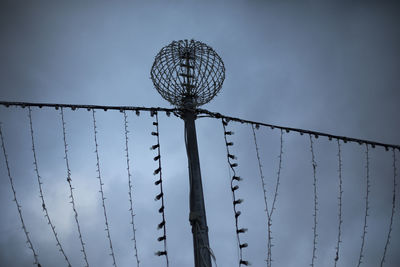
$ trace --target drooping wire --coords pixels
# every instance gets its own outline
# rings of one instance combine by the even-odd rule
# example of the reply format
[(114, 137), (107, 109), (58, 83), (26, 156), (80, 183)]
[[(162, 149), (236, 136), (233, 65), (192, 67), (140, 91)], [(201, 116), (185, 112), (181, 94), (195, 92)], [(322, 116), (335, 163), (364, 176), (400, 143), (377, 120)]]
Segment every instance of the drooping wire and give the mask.
[(67, 181), (69, 186), (70, 192), (69, 198), (71, 199), (70, 203), (71, 203), (74, 214), (75, 221), (78, 233), (81, 246), (81, 251), (83, 255), (86, 266), (87, 267), (89, 267), (89, 265), (84, 243), (80, 225), (78, 218), (78, 213), (76, 207), (75, 200), (73, 192), (74, 189), (72, 185), (71, 170), (70, 170), (68, 154), (68, 145), (66, 139), (66, 124), (64, 119), (64, 115), (63, 108), (62, 106), (60, 112), (61, 117), (63, 136), (65, 160), (66, 164), (67, 172)]
[(342, 216), (342, 199), (343, 191), (342, 187), (343, 183), (342, 176), (342, 167), (341, 148), (340, 141), (341, 140), (337, 139), (338, 151), (338, 155), (337, 153), (338, 159), (338, 171), (339, 185), (338, 206), (338, 232), (336, 248), (336, 255), (334, 260), (334, 266), (336, 267), (339, 259), (340, 245), (341, 241), (342, 242), (341, 238), (342, 232), (342, 225), (343, 221)]
[(34, 263), (33, 264), (37, 265), (39, 267), (41, 266), (38, 260), (38, 256), (33, 246), (32, 242), (30, 238), (29, 233), (25, 224), (22, 213), (22, 207), (19, 203), (14, 185), (13, 178), (12, 178), (7, 155), (5, 146), (4, 141), (3, 132), (2, 134), (1, 122), (0, 125), (0, 135), (2, 148), (6, 166), (11, 188), (14, 196), (13, 200), (16, 204), (19, 216), (26, 239), (26, 243), (27, 243), (30, 250), (32, 251), (34, 259)]
[(363, 253), (365, 241), (365, 239), (367, 232), (367, 218), (369, 215), (368, 210), (369, 212), (369, 200), (370, 186), (369, 167), (369, 148), (367, 143), (366, 146), (366, 153), (365, 151), (366, 157), (366, 190), (365, 205), (365, 209), (364, 222), (362, 236), (362, 242), (360, 250), (359, 258), (358, 263), (358, 267), (360, 266), (362, 262), (362, 258), (364, 257)]
[[(272, 215), (275, 209), (275, 204), (277, 199), (279, 186), (280, 184), (280, 180), (282, 167), (283, 151), (283, 131), (281, 128), (280, 135), (280, 148), (279, 161), (277, 175), (276, 184), (275, 188), (273, 201), (272, 203), (272, 207), (270, 213), (271, 221), (272, 219)], [(271, 260), (272, 262), (272, 259)]]
[[(378, 142), (343, 136), (342, 136), (303, 129), (288, 127), (253, 121), (223, 115), (219, 113), (197, 108), (196, 111), (198, 118), (202, 117), (206, 117), (229, 120), (241, 123), (252, 124), (269, 127), (273, 129), (281, 129), (287, 132), (291, 131), (300, 133), (301, 135), (306, 134), (310, 134), (316, 136), (328, 137), (330, 139), (339, 139), (346, 143), (346, 142), (365, 143), (371, 145), (372, 147), (379, 146), (383, 147), (387, 150), (390, 148), (394, 148), (400, 150), (400, 145), (387, 144)], [(83, 104), (85, 105), (73, 104), (47, 103), (16, 102), (4, 101), (0, 101), (0, 105), (4, 105), (5, 107), (16, 106), (24, 108), (29, 106), (32, 107), (52, 107), (57, 109), (61, 107), (70, 108), (73, 110), (80, 109), (85, 109), (90, 110), (95, 109), (107, 111), (108, 110), (129, 110), (138, 112), (143, 111), (159, 111), (166, 112), (167, 115), (172, 113), (179, 118), (185, 109), (179, 108), (144, 107), (126, 106), (115, 106), (93, 105)]]
[(99, 150), (98, 152), (97, 130), (95, 114), (95, 110), (92, 110), (93, 124), (95, 147), (96, 158), (97, 164), (96, 162), (98, 176), (97, 177), (99, 181), (100, 190), (99, 191), (101, 195), (101, 198), (106, 228), (105, 229), (109, 243), (110, 251), (110, 255), (112, 258), (113, 262), (113, 266), (117, 266), (111, 238), (109, 224), (106, 210), (104, 193), (103, 188), (104, 183), (103, 183), (101, 175), (100, 167)]
[(268, 248), (267, 257), (267, 266), (270, 267), (271, 265), (271, 260), (270, 262), (271, 254), (271, 229), (270, 231), (271, 226), (270, 221), (271, 223), (270, 215), (268, 207), (267, 194), (265, 178), (263, 174), (262, 166), (260, 157), (256, 134), (255, 131), (255, 127), (252, 123), (252, 129), (255, 146), (259, 169), (261, 183), (262, 185), (265, 208), (265, 210), (267, 217), (268, 237), (267, 250)]
[(163, 235), (157, 238), (157, 241), (163, 242), (164, 246), (164, 251), (157, 251), (155, 254), (158, 256), (165, 256), (167, 267), (169, 267), (169, 262), (167, 248), (166, 231), (165, 208), (164, 201), (163, 182), (162, 178), (161, 155), (160, 151), (159, 130), (159, 124), (157, 111), (153, 110), (155, 111), (151, 111), (151, 116), (156, 118), (153, 124), (157, 129), (150, 134), (156, 137), (157, 143), (150, 148), (153, 150), (157, 149), (157, 155), (153, 159), (158, 162), (158, 168), (154, 171), (153, 175), (158, 175), (159, 180), (155, 181), (155, 186), (159, 185), (160, 189), (160, 193), (155, 197), (155, 201), (161, 200), (161, 206), (158, 211), (162, 216), (162, 221), (158, 225), (158, 230), (163, 230)]
[[(234, 176), (233, 174), (232, 176), (232, 171), (230, 166), (229, 164), (227, 165), (228, 169), (228, 175), (229, 175), (228, 177), (230, 185), (232, 186), (232, 179)], [(237, 242), (237, 259), (239, 263), (240, 260), (240, 248), (238, 240)], [(241, 177), (237, 177), (237, 181), (242, 180), (242, 178)], [(232, 201), (233, 203), (235, 199), (233, 195), (232, 196)], [(232, 133), (233, 135), (233, 132)]]
[[(278, 191), (280, 183), (281, 171), (282, 167), (283, 147), (283, 131), (281, 128), (280, 133), (280, 145), (279, 162), (278, 167), (277, 176), (274, 194), (272, 205), (270, 212), (269, 219), (270, 219), (269, 226), (271, 229), (272, 227), (272, 215), (275, 209), (275, 206), (278, 194)], [(269, 265), (272, 266), (272, 248), (273, 244), (272, 243), (272, 232), (270, 228), (269, 235), (269, 240), (270, 238), (269, 245), (270, 254), (269, 259)]]
[(59, 248), (59, 250), (63, 256), (69, 267), (71, 267), (70, 261), (69, 260), (62, 246), (58, 237), (58, 235), (55, 229), (55, 227), (50, 218), (46, 205), (43, 192), (42, 185), (43, 184), (39, 171), (37, 159), (35, 146), (34, 139), (34, 133), (33, 129), (32, 116), (31, 107), (28, 107), (28, 114), (30, 125), (30, 129), (32, 148), (34, 162), (33, 162), (39, 188), (40, 195), (39, 196), (41, 200), (42, 204), (42, 209), (45, 215), (44, 215), (49, 225), (50, 226), (54, 236), (57, 244), (56, 244)]
[(243, 199), (236, 199), (236, 192), (239, 188), (238, 182), (242, 180), (237, 174), (235, 169), (238, 165), (237, 163), (231, 161), (236, 159), (236, 156), (230, 153), (229, 146), (233, 146), (233, 142), (229, 142), (226, 137), (233, 134), (232, 130), (228, 132), (226, 128), (229, 122), (222, 119), (222, 123), (224, 132), (224, 136), (226, 147), (228, 164), (233, 173), (231, 181), (231, 187), (233, 202), (233, 208), (235, 220), (236, 233), (239, 250), (239, 267), (242, 265), (248, 266), (250, 263), (243, 259), (243, 248), (249, 247), (247, 243), (241, 243), (240, 234), (247, 232), (247, 228), (239, 228), (239, 217), (242, 212), (237, 209), (237, 205), (241, 204), (243, 201)]
[(313, 175), (313, 183), (314, 203), (314, 211), (313, 218), (314, 216), (313, 231), (313, 249), (311, 265), (313, 267), (315, 262), (316, 257), (317, 243), (317, 235), (318, 237), (317, 230), (317, 216), (318, 206), (317, 185), (317, 181), (316, 172), (317, 164), (316, 164), (314, 151), (313, 144), (313, 140), (312, 135), (309, 135), (310, 139), (310, 147), (312, 159)]
[(131, 217), (131, 221), (130, 223), (132, 226), (133, 235), (132, 240), (134, 244), (134, 248), (135, 256), (137, 264), (138, 267), (140, 262), (138, 256), (138, 252), (136, 238), (136, 230), (134, 220), (134, 216), (135, 216), (133, 208), (132, 187), (132, 176), (130, 170), (130, 162), (128, 144), (128, 132), (129, 134), (128, 127), (128, 123), (126, 111), (123, 111), (124, 119), (125, 142), (126, 161), (127, 167), (128, 182), (129, 192), (128, 190), (130, 208), (129, 209)]
[(384, 265), (385, 260), (388, 247), (390, 243), (393, 222), (395, 210), (396, 194), (396, 185), (397, 187), (396, 179), (397, 175), (396, 160), (396, 156), (395, 149), (393, 149), (393, 186), (392, 205), (391, 215), (388, 233), (384, 249), (383, 254), (381, 261), (381, 267)]
[(272, 215), (275, 208), (275, 204), (277, 199), (278, 191), (280, 183), (281, 170), (282, 166), (283, 146), (283, 132), (281, 129), (280, 140), (280, 147), (279, 162), (277, 174), (276, 183), (271, 210), (269, 211), (267, 199), (267, 195), (265, 178), (263, 174), (262, 166), (261, 162), (261, 158), (259, 154), (259, 149), (255, 129), (257, 125), (252, 124), (252, 129), (258, 163), (260, 176), (261, 181), (263, 190), (265, 209), (267, 216), (268, 238), (268, 242), (267, 246), (268, 250), (267, 259), (267, 265), (268, 267), (272, 266), (272, 246), (273, 248), (272, 239)]

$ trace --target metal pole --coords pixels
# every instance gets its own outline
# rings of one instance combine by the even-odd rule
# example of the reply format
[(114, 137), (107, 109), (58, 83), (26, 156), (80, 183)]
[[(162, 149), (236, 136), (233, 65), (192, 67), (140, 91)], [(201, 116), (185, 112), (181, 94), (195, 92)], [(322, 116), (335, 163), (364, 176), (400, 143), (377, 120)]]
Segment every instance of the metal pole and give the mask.
[(215, 260), (209, 245), (208, 232), (203, 193), (195, 125), (195, 120), (197, 115), (196, 108), (209, 102), (219, 91), (225, 78), (225, 68), (221, 59), (218, 55), (212, 48), (201, 42), (193, 40), (186, 40), (174, 41), (160, 50), (156, 57), (150, 72), (153, 83), (155, 87), (162, 97), (180, 109), (177, 112), (185, 122), (185, 138), (188, 160), (190, 191), (190, 209), (189, 220), (192, 226), (195, 267), (211, 267), (211, 257)]
[(181, 115), (185, 123), (185, 140), (188, 159), (190, 194), (190, 209), (189, 220), (192, 227), (194, 254), (194, 267), (211, 267), (210, 247), (209, 244), (208, 231), (202, 185), (200, 166), (195, 124), (196, 115), (193, 109), (188, 109)]

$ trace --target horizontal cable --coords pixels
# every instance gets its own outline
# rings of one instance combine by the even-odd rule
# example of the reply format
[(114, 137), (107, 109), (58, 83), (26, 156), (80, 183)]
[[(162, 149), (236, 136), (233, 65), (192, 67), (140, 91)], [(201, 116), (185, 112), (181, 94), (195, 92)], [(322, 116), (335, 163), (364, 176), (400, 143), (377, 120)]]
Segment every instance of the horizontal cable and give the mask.
[(333, 139), (342, 140), (344, 143), (351, 142), (359, 143), (360, 145), (365, 144), (371, 145), (372, 147), (379, 146), (384, 147), (387, 151), (391, 148), (400, 150), (400, 145), (389, 144), (361, 139), (342, 136), (326, 133), (297, 128), (288, 127), (275, 125), (266, 123), (252, 121), (223, 115), (219, 113), (211, 112), (207, 110), (203, 109), (197, 109), (197, 114), (204, 114), (210, 117), (215, 118), (222, 118), (226, 120), (249, 124), (253, 124), (257, 126), (262, 126), (284, 130), (287, 132), (291, 131), (300, 133), (301, 135), (306, 134), (313, 135), (317, 138), (320, 136), (328, 137), (330, 141)]
[[(389, 144), (367, 140), (342, 136), (326, 133), (308, 130), (304, 129), (281, 126), (237, 118), (223, 115), (219, 113), (213, 112), (203, 109), (196, 109), (196, 113), (203, 116), (221, 119), (222, 118), (228, 121), (233, 121), (237, 122), (262, 126), (284, 130), (287, 132), (291, 131), (300, 133), (301, 135), (306, 134), (314, 135), (316, 137), (321, 136), (328, 137), (330, 140), (333, 139), (341, 140), (345, 143), (352, 142), (371, 145), (372, 148), (379, 146), (384, 147), (387, 151), (390, 148), (400, 150), (400, 145)], [(178, 116), (184, 111), (184, 109), (172, 108), (150, 107), (117, 106), (89, 105), (67, 104), (36, 103), (26, 102), (16, 102), (0, 101), (0, 105), (3, 105), (7, 107), (12, 106), (29, 107), (52, 107), (57, 109), (62, 107), (67, 108), (71, 108), (72, 110), (79, 109), (87, 109), (89, 110), (100, 109), (105, 111), (110, 110), (118, 110), (122, 112), (125, 110), (132, 110), (137, 112), (142, 111), (161, 111), (170, 114), (171, 112)]]
[(176, 112), (180, 109), (172, 108), (150, 107), (144, 107), (122, 106), (111, 106), (97, 105), (75, 104), (69, 104), (47, 103), (43, 103), (21, 102), (14, 102), (0, 101), (0, 105), (3, 105), (7, 107), (11, 106), (30, 107), (40, 107), (38, 108), (47, 107), (51, 107), (56, 109), (61, 108), (70, 108), (73, 110), (79, 109), (96, 110), (105, 110), (103, 111), (111, 110), (128, 111), (126, 110), (141, 111), (157, 111), (172, 112)]

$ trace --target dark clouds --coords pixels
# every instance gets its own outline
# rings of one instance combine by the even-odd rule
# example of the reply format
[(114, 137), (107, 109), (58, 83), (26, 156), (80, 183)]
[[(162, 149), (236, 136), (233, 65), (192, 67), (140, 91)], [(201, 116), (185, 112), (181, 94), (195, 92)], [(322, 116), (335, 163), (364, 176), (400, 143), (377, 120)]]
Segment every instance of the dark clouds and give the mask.
[[(0, 5), (0, 80), (2, 100), (144, 106), (168, 106), (153, 87), (149, 78), (150, 68), (157, 51), (173, 40), (196, 38), (212, 46), (224, 60), (227, 72), (222, 92), (205, 108), (225, 114), (255, 120), (399, 144), (399, 48), (399, 6), (394, 3), (352, 3), (336, 2), (318, 3), (307, 1), (303, 3), (262, 1), (209, 2), (181, 1), (137, 3), (21, 1), (3, 1)], [(302, 266), (311, 263), (312, 247), (312, 171), (308, 137), (285, 132), (281, 187), (272, 229), (274, 238), (273, 258), (276, 266)], [(72, 175), (81, 225), (91, 266), (110, 266), (95, 170), (94, 147), (90, 112), (65, 110)], [(208, 119), (198, 119), (197, 128), (211, 245), (217, 257), (218, 266), (236, 266), (237, 258), (228, 172), (220, 122)], [(26, 221), (43, 266), (60, 266), (64, 263), (42, 214), (33, 169), (27, 110), (1, 108), (0, 114), (12, 171)], [(83, 264), (68, 195), (60, 119), (57, 111), (32, 109), (38, 157), (48, 207), (66, 251), (75, 267)], [(171, 266), (190, 266), (192, 262), (192, 244), (188, 213), (188, 193), (187, 162), (183, 140), (183, 123), (178, 119), (160, 115), (161, 142), (164, 167), (168, 240)], [(124, 157), (123, 120), (121, 113), (97, 112), (101, 163), (113, 239), (118, 266), (134, 265), (128, 209), (127, 180)], [(159, 218), (154, 197), (158, 190), (153, 184), (153, 153), (148, 149), (154, 142), (150, 116), (129, 114), (132, 165), (139, 255), (143, 266), (159, 266), (165, 263), (152, 254), (161, 247), (156, 241)], [(250, 229), (244, 239), (250, 244), (244, 256), (256, 266), (263, 266), (266, 255), (266, 219), (250, 126), (232, 124), (240, 175), (245, 179), (239, 191), (244, 200), (241, 224)], [(343, 145), (344, 215), (341, 266), (351, 266), (357, 263), (360, 248), (365, 200), (365, 150), (361, 145)], [(337, 232), (337, 144), (321, 138), (315, 141), (319, 202), (317, 266), (333, 265)], [(391, 154), (379, 148), (371, 151), (371, 212), (365, 250), (365, 266), (377, 266), (382, 254), (390, 217), (392, 181)], [(5, 166), (1, 163), (0, 189), (1, 216), (0, 261), (2, 266), (29, 266), (32, 256), (26, 246), (10, 191)], [(279, 132), (261, 128), (258, 134), (268, 189), (274, 186), (279, 150)], [(394, 222), (393, 239), (389, 248), (387, 266), (396, 266), (400, 244), (398, 208)]]

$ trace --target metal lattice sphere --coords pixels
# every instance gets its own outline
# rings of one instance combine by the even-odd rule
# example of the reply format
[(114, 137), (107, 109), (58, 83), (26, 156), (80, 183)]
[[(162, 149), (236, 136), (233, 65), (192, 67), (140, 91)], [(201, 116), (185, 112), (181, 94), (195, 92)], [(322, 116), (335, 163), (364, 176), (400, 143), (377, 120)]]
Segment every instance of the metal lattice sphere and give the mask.
[(225, 77), (225, 67), (219, 55), (209, 46), (201, 42), (193, 40), (181, 40), (179, 41), (174, 41), (168, 45), (162, 48), (155, 58), (151, 71), (151, 78), (155, 87), (162, 97), (174, 105), (180, 107), (187, 107), (187, 105), (194, 107), (200, 106), (209, 102), (213, 97), (217, 95), (221, 88)]

